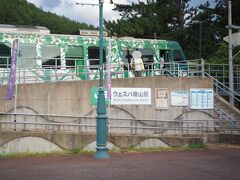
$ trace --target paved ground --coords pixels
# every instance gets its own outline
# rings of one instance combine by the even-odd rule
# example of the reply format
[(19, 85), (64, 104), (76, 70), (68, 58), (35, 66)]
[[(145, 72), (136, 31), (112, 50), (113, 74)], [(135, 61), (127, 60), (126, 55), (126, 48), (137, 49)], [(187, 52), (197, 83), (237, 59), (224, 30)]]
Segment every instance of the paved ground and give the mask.
[(14, 158), (0, 159), (0, 180), (76, 180), (85, 180), (92, 179), (105, 180), (109, 179), (114, 180), (120, 179), (139, 180), (218, 180), (240, 180), (240, 147), (225, 147), (217, 148), (213, 145), (210, 149), (193, 151), (183, 151), (136, 153), (126, 153), (112, 154), (111, 159), (96, 159), (89, 155), (58, 156), (42, 157)]

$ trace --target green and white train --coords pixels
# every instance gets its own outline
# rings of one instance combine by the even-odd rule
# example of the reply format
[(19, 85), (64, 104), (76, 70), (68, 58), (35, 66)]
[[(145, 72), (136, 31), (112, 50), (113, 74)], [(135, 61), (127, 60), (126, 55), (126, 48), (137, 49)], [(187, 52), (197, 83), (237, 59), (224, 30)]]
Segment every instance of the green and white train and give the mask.
[[(11, 59), (12, 44), (14, 39), (19, 39), (18, 68), (18, 75), (19, 83), (54, 81), (61, 80), (92, 80), (98, 78), (99, 64), (99, 40), (98, 33), (94, 31), (85, 31), (79, 30), (80, 34), (78, 35), (73, 35), (51, 34), (47, 28), (41, 27), (33, 27), (6, 25), (0, 25), (0, 84), (6, 84), (8, 78)], [(103, 63), (110, 65), (111, 73), (111, 78), (124, 78), (135, 77), (130, 64), (132, 56), (132, 52), (136, 50), (141, 51), (144, 65), (144, 69), (143, 76), (160, 75), (163, 61), (166, 64), (174, 62), (178, 64), (183, 64), (187, 63), (185, 56), (178, 42), (173, 41), (150, 39), (137, 39), (129, 37), (118, 38), (105, 36), (103, 42)], [(185, 69), (184, 64), (179, 69)]]

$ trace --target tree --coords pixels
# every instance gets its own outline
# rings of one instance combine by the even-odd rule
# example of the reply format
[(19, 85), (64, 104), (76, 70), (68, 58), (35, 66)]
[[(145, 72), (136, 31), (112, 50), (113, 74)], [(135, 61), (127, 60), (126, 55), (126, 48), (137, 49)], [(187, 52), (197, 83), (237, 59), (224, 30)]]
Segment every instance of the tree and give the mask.
[(95, 27), (91, 25), (87, 25), (86, 23), (81, 23), (75, 22), (65, 17), (61, 16), (57, 16), (56, 14), (49, 12), (45, 12), (41, 9), (37, 8), (34, 4), (29, 3), (25, 0), (1, 0), (0, 3), (0, 23), (3, 24), (22, 25), (43, 26), (49, 28), (52, 33), (69, 34), (73, 33), (74, 32), (78, 29), (96, 29)]
[[(189, 8), (189, 0), (147, 0), (146, 3), (141, 2), (137, 3), (133, 3), (130, 5), (115, 4), (114, 10), (120, 12), (121, 19), (114, 21), (105, 21), (104, 23), (107, 30), (119, 36), (130, 36), (144, 38), (153, 38), (155, 33), (160, 37), (165, 39), (170, 37), (168, 34), (172, 32), (183, 28), (186, 21), (193, 13), (193, 8)], [(189, 14), (189, 17), (184, 15)]]

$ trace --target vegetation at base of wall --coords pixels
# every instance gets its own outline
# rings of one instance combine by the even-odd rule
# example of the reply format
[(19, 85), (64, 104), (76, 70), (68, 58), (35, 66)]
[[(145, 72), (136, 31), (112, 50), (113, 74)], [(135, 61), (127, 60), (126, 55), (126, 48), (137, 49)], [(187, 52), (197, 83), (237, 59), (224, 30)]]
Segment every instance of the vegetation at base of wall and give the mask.
[(38, 157), (49, 156), (60, 155), (64, 155), (66, 154), (65, 151), (54, 151), (52, 152), (48, 152), (50, 153), (44, 152), (40, 152), (42, 153), (38, 152), (33, 153), (29, 152), (15, 153), (7, 154), (0, 154), (0, 158), (17, 158), (32, 157)]
[(94, 151), (90, 151), (84, 150), (77, 148), (73, 148), (75, 149), (66, 150), (65, 152), (68, 154), (78, 154), (85, 155), (94, 154)]
[[(190, 150), (199, 150), (207, 148), (207, 146), (206, 144), (198, 143), (192, 143), (194, 144), (189, 144), (185, 146), (181, 147), (167, 147), (147, 148), (137, 148), (132, 146), (127, 148), (114, 148), (109, 151), (109, 153), (122, 153), (147, 152), (152, 152), (167, 151), (171, 151)], [(61, 151), (57, 151), (48, 153), (32, 153), (28, 152), (20, 153), (8, 154), (4, 155), (0, 155), (0, 158), (15, 158), (34, 157), (54, 156), (74, 155), (92, 155), (96, 152), (92, 151), (83, 150), (78, 148), (77, 148), (73, 149)]]
[[(130, 147), (118, 150), (120, 151), (118, 152), (146, 152), (163, 151), (171, 151), (188, 150), (198, 150), (207, 148), (207, 145), (202, 143), (191, 143), (193, 144), (189, 144), (185, 146), (179, 147), (164, 147), (148, 148), (142, 148)], [(113, 151), (116, 152), (118, 151)]]
[(207, 144), (203, 143), (191, 143), (193, 144), (188, 144), (187, 147), (187, 149), (192, 150), (203, 149), (207, 148)]

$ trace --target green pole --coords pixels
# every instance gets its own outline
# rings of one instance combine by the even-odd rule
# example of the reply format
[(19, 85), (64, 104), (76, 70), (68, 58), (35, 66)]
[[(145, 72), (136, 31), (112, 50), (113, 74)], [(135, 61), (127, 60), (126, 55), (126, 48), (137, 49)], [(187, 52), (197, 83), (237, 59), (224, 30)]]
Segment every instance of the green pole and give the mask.
[(98, 95), (97, 110), (97, 115), (96, 119), (97, 123), (96, 134), (96, 141), (97, 145), (96, 149), (97, 151), (95, 155), (95, 158), (109, 158), (108, 150), (106, 146), (107, 138), (107, 126), (106, 121), (107, 123), (106, 113), (105, 98), (103, 84), (103, 6), (104, 0), (99, 0), (99, 46), (99, 55), (100, 61), (99, 66), (100, 70), (99, 85)]

